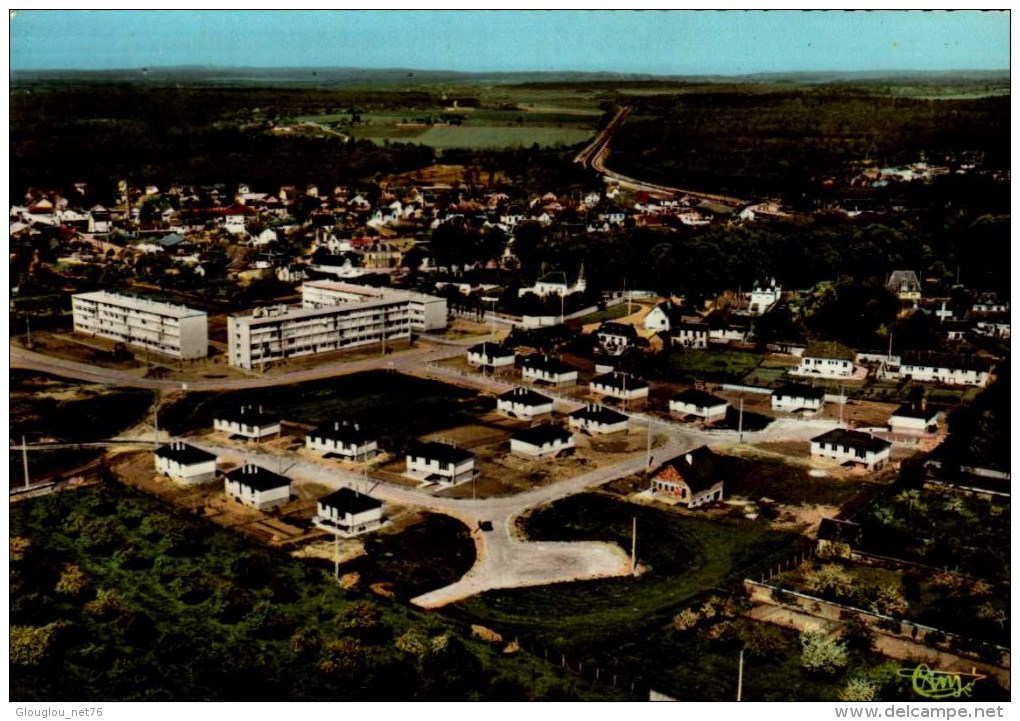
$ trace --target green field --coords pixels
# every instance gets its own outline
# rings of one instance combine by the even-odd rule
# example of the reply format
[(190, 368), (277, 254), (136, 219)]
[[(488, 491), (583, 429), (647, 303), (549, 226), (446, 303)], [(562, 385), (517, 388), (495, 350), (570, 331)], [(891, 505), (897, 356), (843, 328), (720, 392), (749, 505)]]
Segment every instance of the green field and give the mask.
[(583, 325), (585, 325), (618, 319), (628, 315), (628, 305), (623, 303), (604, 310), (600, 311), (581, 317), (578, 321)]
[(220, 412), (246, 405), (261, 406), (266, 412), (278, 414), (286, 421), (305, 424), (317, 424), (333, 420), (355, 420), (379, 431), (380, 442), (384, 448), (396, 449), (412, 437), (456, 425), (491, 408), (494, 402), (462, 389), (441, 383), (383, 371), (359, 374), (286, 386), (222, 393), (193, 393), (167, 404), (160, 412), (160, 425), (177, 434), (212, 428), (213, 418)]
[(459, 127), (435, 127), (429, 129), (417, 138), (416, 142), (438, 149), (465, 148), (474, 149), (478, 148), (529, 147), (535, 144), (544, 147), (571, 146), (590, 140), (594, 133), (585, 129), (546, 127), (475, 127), (467, 125)]
[(687, 350), (672, 352), (660, 360), (657, 370), (666, 379), (690, 382), (699, 381), (739, 383), (747, 376), (758, 368), (762, 361), (762, 356), (754, 353), (729, 350)]
[(12, 505), (10, 569), (10, 698), (23, 701), (114, 701), (431, 700), (622, 699), (623, 692), (578, 680), (525, 653), (504, 656), (499, 649), (468, 638), (452, 623), (376, 597), (343, 590), (321, 571), (200, 520), (178, 513), (131, 489), (114, 484), (105, 488), (64, 492)]

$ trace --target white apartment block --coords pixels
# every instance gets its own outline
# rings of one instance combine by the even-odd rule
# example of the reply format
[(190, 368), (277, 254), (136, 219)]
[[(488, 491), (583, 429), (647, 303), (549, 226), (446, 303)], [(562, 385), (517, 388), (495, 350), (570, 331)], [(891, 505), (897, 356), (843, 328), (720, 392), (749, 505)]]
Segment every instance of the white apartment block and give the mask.
[(411, 313), (407, 300), (378, 299), (316, 308), (291, 308), (285, 307), (256, 309), (252, 314), (228, 316), (227, 325), (230, 365), (250, 369), (269, 363), (296, 357), (342, 350), (355, 347), (410, 338), (412, 330)]
[(448, 316), (446, 299), (421, 293), (397, 289), (371, 287), (341, 282), (321, 280), (305, 282), (302, 286), (302, 304), (304, 308), (319, 308), (335, 306), (340, 304), (357, 303), (382, 300), (401, 300), (409, 304), (409, 315), (411, 322), (411, 331), (420, 332), (446, 329)]
[(208, 354), (208, 322), (206, 313), (183, 306), (101, 290), (72, 296), (74, 331), (105, 338), (182, 359), (205, 358)]

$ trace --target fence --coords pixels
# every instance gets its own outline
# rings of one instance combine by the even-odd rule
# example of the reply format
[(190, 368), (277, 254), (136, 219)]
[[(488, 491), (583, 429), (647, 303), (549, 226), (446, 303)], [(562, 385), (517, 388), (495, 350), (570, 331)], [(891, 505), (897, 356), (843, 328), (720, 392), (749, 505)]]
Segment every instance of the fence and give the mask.
[(773, 389), (754, 386), (735, 384), (727, 384), (725, 383), (720, 385), (722, 389), (727, 391), (744, 392), (763, 395), (770, 395), (773, 393)]

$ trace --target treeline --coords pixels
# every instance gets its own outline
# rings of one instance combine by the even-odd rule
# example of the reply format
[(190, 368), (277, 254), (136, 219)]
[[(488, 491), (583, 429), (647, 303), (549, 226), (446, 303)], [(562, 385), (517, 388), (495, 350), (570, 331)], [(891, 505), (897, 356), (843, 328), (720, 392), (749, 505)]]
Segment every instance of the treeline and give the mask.
[[(16, 92), (11, 95), (11, 187), (16, 195), (29, 185), (64, 188), (81, 181), (108, 192), (121, 178), (138, 185), (152, 183), (161, 186), (171, 183), (201, 184), (245, 182), (273, 189), (285, 184), (350, 182), (380, 173), (400, 172), (429, 165), (434, 159), (432, 148), (392, 143), (382, 148), (367, 140), (346, 142), (337, 138), (272, 135), (269, 130), (278, 117), (335, 106), (346, 113), (349, 101), (325, 91), (203, 88), (153, 88), (120, 85)], [(402, 102), (400, 93), (393, 93), (393, 102)]]

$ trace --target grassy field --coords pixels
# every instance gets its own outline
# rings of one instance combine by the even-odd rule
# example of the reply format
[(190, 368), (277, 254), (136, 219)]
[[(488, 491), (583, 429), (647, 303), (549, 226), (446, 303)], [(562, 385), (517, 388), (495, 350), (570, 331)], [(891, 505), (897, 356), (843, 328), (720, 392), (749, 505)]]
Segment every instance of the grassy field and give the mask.
[(465, 148), (469, 149), (519, 147), (529, 147), (536, 144), (542, 147), (570, 146), (589, 141), (595, 132), (583, 129), (560, 127), (475, 127), (466, 125), (459, 127), (435, 127), (427, 129), (423, 134), (415, 138), (415, 142), (438, 149)]
[(687, 350), (670, 354), (665, 360), (663, 371), (671, 380), (685, 381), (690, 382), (699, 381), (739, 383), (760, 365), (763, 357), (755, 353), (730, 350), (716, 350)]
[(628, 305), (624, 303), (581, 317), (579, 321), (582, 325), (586, 325), (594, 323), (599, 323), (618, 319), (628, 315)]
[(627, 504), (602, 495), (581, 494), (539, 510), (523, 522), (528, 536), (541, 540), (608, 540), (630, 549), (632, 518), (638, 518), (638, 559), (648, 570), (637, 578), (618, 578), (527, 589), (490, 592), (459, 604), (459, 612), (486, 625), (501, 628), (571, 652), (605, 651), (646, 630), (666, 623), (679, 606), (702, 594), (742, 579), (758, 565), (789, 554), (798, 544), (796, 536), (769, 532), (763, 524), (732, 519), (711, 522), (673, 514), (662, 510)]
[(23, 701), (70, 700), (194, 701), (199, 700), (490, 700), (576, 698), (603, 700), (624, 698), (623, 692), (579, 681), (528, 654), (502, 655), (499, 648), (462, 636), (453, 624), (388, 601), (343, 590), (318, 569), (253, 544), (236, 535), (164, 507), (158, 502), (124, 487), (67, 491), (11, 506), (10, 698)]
[(176, 434), (212, 428), (212, 420), (217, 413), (249, 404), (263, 407), (264, 411), (279, 414), (285, 420), (297, 423), (316, 424), (331, 420), (353, 419), (379, 430), (383, 448), (395, 449), (412, 437), (455, 425), (489, 408), (492, 403), (478, 397), (472, 392), (441, 383), (383, 371), (376, 371), (331, 379), (255, 390), (220, 393), (193, 393), (174, 401), (160, 411), (161, 425)]
[(719, 454), (722, 475), (726, 480), (725, 492), (728, 498), (741, 497), (754, 501), (766, 497), (782, 505), (816, 504), (830, 506), (840, 506), (864, 491), (872, 488), (872, 484), (860, 479), (849, 480), (828, 477), (818, 478), (810, 476), (807, 468), (788, 464), (783, 461), (763, 458), (747, 458)]

